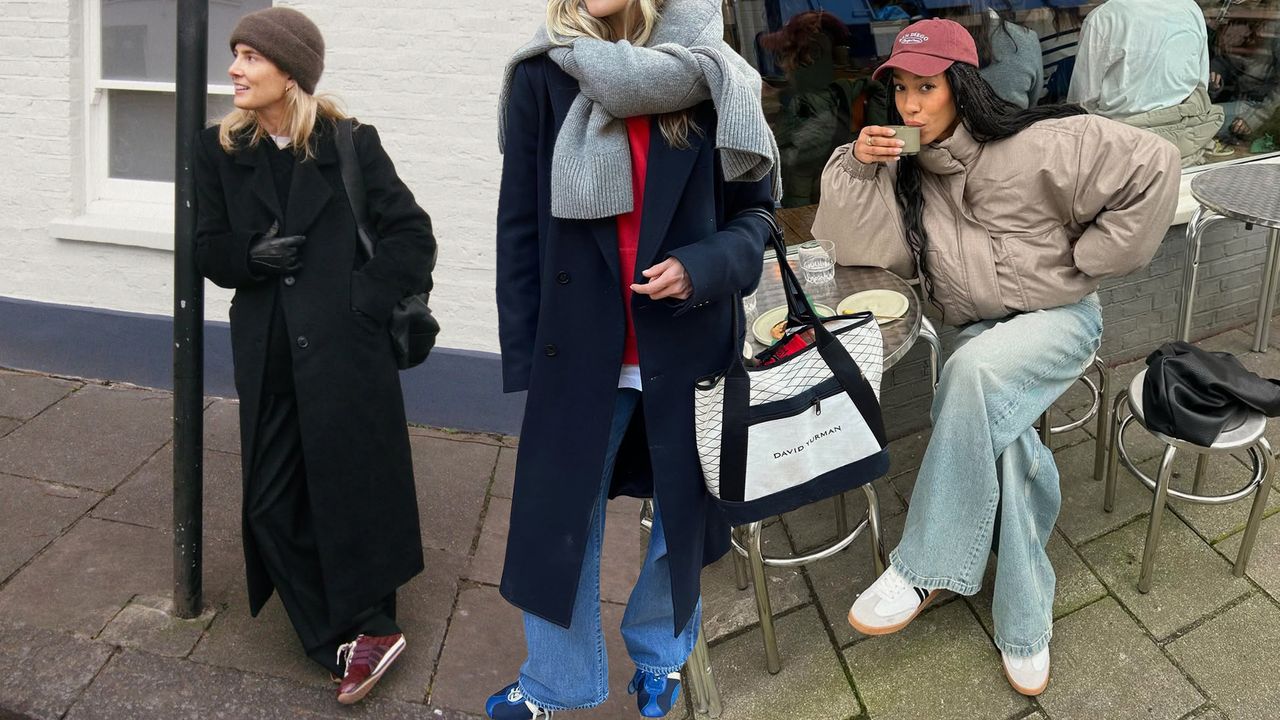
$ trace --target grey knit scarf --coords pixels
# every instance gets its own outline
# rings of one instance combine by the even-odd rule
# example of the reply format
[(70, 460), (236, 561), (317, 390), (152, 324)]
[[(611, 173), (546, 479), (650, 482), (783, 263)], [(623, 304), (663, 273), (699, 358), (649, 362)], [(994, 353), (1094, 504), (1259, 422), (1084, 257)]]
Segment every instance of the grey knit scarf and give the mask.
[(499, 103), (499, 146), (502, 150), (506, 131), (507, 108), (515, 67), (525, 59), (545, 54), (579, 82), (580, 93), (571, 106), (556, 139), (552, 161), (551, 213), (558, 218), (587, 219), (615, 216), (633, 210), (630, 151), (625, 123), (618, 118), (667, 113), (688, 108), (710, 98), (717, 109), (716, 139), (726, 181), (756, 181), (771, 174), (776, 201), (781, 187), (777, 144), (763, 114), (760, 101), (761, 75), (723, 41), (723, 23), (719, 0), (667, 0), (662, 9), (662, 17), (647, 47), (636, 47), (625, 41), (611, 42), (576, 37), (569, 46), (554, 43), (543, 25), (531, 41), (517, 51), (505, 68)]

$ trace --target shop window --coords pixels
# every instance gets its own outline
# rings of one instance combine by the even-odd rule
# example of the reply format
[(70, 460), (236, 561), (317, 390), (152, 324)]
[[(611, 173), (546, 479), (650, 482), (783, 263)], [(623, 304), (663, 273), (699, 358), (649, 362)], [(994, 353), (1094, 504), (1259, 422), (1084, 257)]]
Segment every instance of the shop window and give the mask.
[(863, 125), (883, 122), (893, 98), (884, 84), (869, 80), (871, 71), (888, 56), (897, 33), (914, 20), (931, 17), (950, 18), (969, 28), (979, 47), (984, 75), (1002, 97), (1020, 106), (1077, 100), (1093, 112), (1163, 133), (1185, 148), (1186, 169), (1274, 155), (1280, 144), (1280, 0), (1103, 0), (752, 0), (725, 0), (726, 37), (763, 76), (763, 105), (782, 152), (784, 186), (783, 217), (794, 238), (806, 238), (819, 195), (819, 176), (831, 150), (855, 137)]
[[(172, 202), (174, 170), (177, 31), (177, 0), (86, 0), (86, 171), (88, 200), (131, 200), (149, 202)], [(208, 91), (208, 118), (216, 120), (232, 108), (232, 89), (226, 71), (232, 57), (225, 41), (240, 16), (272, 5), (270, 0), (213, 0), (209, 4)]]

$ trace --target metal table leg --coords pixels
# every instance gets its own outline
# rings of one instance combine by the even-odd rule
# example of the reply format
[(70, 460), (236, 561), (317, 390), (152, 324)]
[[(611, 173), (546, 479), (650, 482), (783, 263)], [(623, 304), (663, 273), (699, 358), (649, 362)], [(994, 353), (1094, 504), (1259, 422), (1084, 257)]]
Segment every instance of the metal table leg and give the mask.
[(1193, 307), (1195, 298), (1202, 237), (1204, 232), (1209, 225), (1226, 218), (1198, 205), (1186, 227), (1187, 244), (1183, 288), (1180, 305), (1177, 340), (1189, 341)]
[(1257, 321), (1255, 331), (1253, 351), (1258, 352), (1266, 352), (1268, 345), (1270, 323), (1273, 311), (1277, 286), (1276, 270), (1280, 269), (1280, 230), (1274, 229), (1269, 230), (1267, 239), (1268, 247), (1262, 282), (1261, 294), (1259, 300)]

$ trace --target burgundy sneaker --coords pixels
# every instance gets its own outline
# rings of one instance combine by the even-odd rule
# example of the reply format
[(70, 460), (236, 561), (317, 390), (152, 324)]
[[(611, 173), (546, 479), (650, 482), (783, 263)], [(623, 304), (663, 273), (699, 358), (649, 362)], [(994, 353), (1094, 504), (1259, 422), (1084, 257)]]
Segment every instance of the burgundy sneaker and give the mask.
[(345, 672), (338, 690), (337, 700), (343, 704), (353, 704), (361, 700), (372, 688), (405, 648), (406, 644), (402, 634), (384, 636), (374, 636), (360, 635), (352, 642), (339, 646), (337, 661), (342, 664), (344, 655), (346, 656)]

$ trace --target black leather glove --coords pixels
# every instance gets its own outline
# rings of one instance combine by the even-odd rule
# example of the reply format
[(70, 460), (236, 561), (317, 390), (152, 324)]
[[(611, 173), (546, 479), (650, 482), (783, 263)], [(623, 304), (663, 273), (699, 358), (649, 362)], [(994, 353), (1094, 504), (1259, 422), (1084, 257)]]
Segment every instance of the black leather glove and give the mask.
[(248, 265), (251, 272), (256, 275), (262, 276), (294, 273), (301, 269), (300, 249), (306, 241), (306, 236), (296, 235), (278, 237), (269, 234), (256, 239), (250, 244)]

